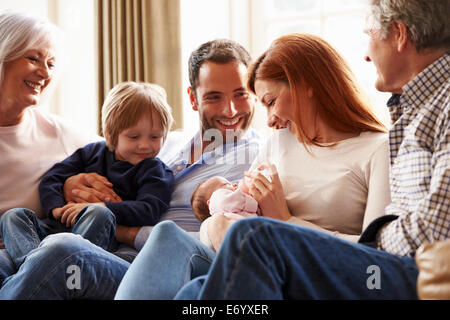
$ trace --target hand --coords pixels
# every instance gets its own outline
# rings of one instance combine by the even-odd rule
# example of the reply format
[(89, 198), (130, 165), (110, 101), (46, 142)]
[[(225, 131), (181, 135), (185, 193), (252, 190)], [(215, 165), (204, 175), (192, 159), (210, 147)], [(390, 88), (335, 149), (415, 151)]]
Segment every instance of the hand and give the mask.
[(116, 240), (119, 242), (127, 244), (132, 247), (135, 248), (134, 242), (136, 237), (138, 233), (141, 228), (140, 226), (132, 226), (116, 225)]
[[(284, 221), (288, 220), (291, 217), (284, 194), (283, 188), (275, 166), (273, 164), (269, 165), (261, 165), (254, 171), (245, 173), (245, 176), (250, 177), (252, 180), (249, 186), (250, 195), (257, 201), (262, 215), (267, 217)], [(271, 182), (262, 174), (258, 172), (264, 169), (268, 169)]]
[[(74, 204), (75, 203), (70, 203), (60, 208), (56, 208), (52, 209), (52, 214), (55, 220), (59, 220), (62, 223), (67, 222), (68, 214), (71, 221), (72, 219), (72, 214), (74, 215), (73, 220), (77, 217), (75, 216), (80, 212), (78, 211), (75, 213), (71, 208)], [(71, 224), (70, 223), (65, 225), (68, 227), (74, 224), (72, 223), (73, 224)], [(65, 214), (64, 222), (62, 220), (62, 216)], [(86, 205), (88, 204), (84, 204), (82, 205)]]
[(66, 202), (86, 203), (107, 202), (119, 202), (123, 200), (116, 194), (112, 188), (113, 185), (104, 177), (95, 173), (81, 173), (67, 179), (64, 184), (64, 195)]
[[(77, 215), (87, 206), (91, 204), (89, 203), (69, 203), (64, 206), (65, 207), (60, 208), (56, 208), (52, 210), (52, 213), (55, 218), (55, 219), (60, 220), (61, 223), (66, 224), (66, 227), (71, 227), (74, 225)], [(98, 203), (96, 204), (102, 205), (102, 203)], [(59, 216), (59, 218), (56, 217)]]
[(209, 218), (207, 229), (207, 233), (210, 240), (216, 252), (218, 251), (228, 230), (237, 220), (230, 219), (221, 214), (215, 214)]

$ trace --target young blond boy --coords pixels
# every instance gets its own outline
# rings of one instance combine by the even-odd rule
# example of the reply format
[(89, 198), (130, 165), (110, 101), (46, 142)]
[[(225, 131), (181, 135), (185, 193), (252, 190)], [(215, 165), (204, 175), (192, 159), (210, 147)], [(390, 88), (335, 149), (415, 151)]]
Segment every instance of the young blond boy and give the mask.
[[(157, 156), (164, 143), (173, 121), (170, 107), (167, 102), (165, 90), (158, 85), (146, 83), (125, 82), (115, 86), (109, 93), (102, 107), (102, 123), (105, 141), (92, 143), (80, 149), (61, 162), (54, 165), (44, 176), (40, 184), (39, 189), (42, 206), (48, 218), (43, 220), (38, 220), (31, 210), (21, 208), (7, 211), (0, 220), (0, 227), (6, 248), (17, 267), (21, 264), (28, 252), (37, 247), (42, 239), (49, 234), (60, 232), (70, 232), (78, 234), (105, 249), (110, 251), (116, 248), (115, 229), (117, 225), (137, 226), (154, 225), (168, 208), (174, 183), (173, 173)], [(84, 172), (89, 173), (94, 172), (107, 178), (121, 201), (115, 202), (103, 202), (94, 204), (84, 203), (66, 203), (63, 191), (63, 186), (66, 179), (72, 176)]]

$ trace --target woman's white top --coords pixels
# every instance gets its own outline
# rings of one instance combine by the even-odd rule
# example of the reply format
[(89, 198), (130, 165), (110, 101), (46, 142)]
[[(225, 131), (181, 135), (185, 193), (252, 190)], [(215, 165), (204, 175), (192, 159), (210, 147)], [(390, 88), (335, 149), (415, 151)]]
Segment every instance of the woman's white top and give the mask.
[(390, 202), (389, 175), (389, 150), (388, 135), (384, 133), (363, 132), (359, 136), (340, 141), (334, 146), (322, 147), (311, 145), (309, 154), (305, 148), (288, 129), (282, 129), (274, 132), (265, 145), (253, 163), (250, 170), (257, 168), (262, 163), (273, 163), (276, 167), (282, 184), (288, 207), (292, 216), (287, 222), (312, 227), (316, 229), (331, 233), (348, 240), (357, 241), (362, 230), (374, 219), (384, 214), (384, 209)]
[(101, 138), (93, 134), (88, 134), (76, 129), (58, 116), (44, 112), (36, 107), (28, 107), (25, 112), (22, 122), (16, 126), (0, 127), (0, 215), (9, 209), (21, 207), (33, 210), (39, 218), (43, 217), (38, 191), (38, 186), (43, 175), (55, 163), (64, 159), (71, 154), (78, 148)]

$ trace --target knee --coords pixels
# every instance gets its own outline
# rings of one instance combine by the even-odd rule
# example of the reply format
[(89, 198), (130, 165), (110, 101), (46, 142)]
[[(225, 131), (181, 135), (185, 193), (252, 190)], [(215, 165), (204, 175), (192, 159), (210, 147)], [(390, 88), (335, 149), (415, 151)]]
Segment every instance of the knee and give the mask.
[(164, 221), (157, 224), (156, 225), (153, 229), (151, 233), (151, 235), (154, 239), (155, 237), (159, 238), (163, 238), (170, 239), (174, 238), (174, 235), (178, 234), (182, 229), (176, 225), (177, 224), (172, 221)]
[(11, 275), (15, 274), (17, 272), (16, 267), (13, 261), (10, 256), (7, 252), (6, 249), (0, 249), (0, 283), (2, 283), (4, 279), (5, 279)]
[(262, 224), (264, 220), (265, 219), (257, 217), (251, 218), (241, 219), (235, 222), (230, 228), (228, 232), (228, 233), (233, 234), (233, 237), (243, 235), (254, 229)]
[(45, 252), (49, 254), (50, 256), (55, 255), (61, 256), (73, 254), (75, 252), (83, 248), (91, 242), (85, 239), (81, 236), (77, 234), (69, 233), (64, 232), (50, 235), (45, 238), (42, 241), (39, 246), (41, 253)]
[(241, 219), (232, 225), (226, 235), (224, 240), (239, 243), (244, 240), (247, 241), (260, 241), (277, 242), (288, 234), (295, 238), (298, 245), (304, 245), (318, 239), (329, 238), (335, 239), (335, 237), (310, 228), (264, 217), (253, 217), (251, 218)]
[(244, 240), (248, 241), (248, 240), (257, 238), (259, 242), (267, 240), (273, 241), (277, 236), (280, 232), (284, 232), (285, 228), (289, 228), (293, 227), (292, 225), (287, 223), (275, 220), (262, 217), (253, 217), (239, 220), (232, 225), (225, 236), (224, 241), (231, 242), (237, 244)]
[(85, 210), (81, 212), (77, 218), (77, 220), (82, 219), (86, 219), (98, 222), (105, 225), (108, 223), (115, 224), (116, 222), (115, 216), (114, 216), (113, 212), (106, 207), (98, 205), (90, 205), (85, 208)]
[(3, 226), (3, 225), (8, 226), (15, 224), (19, 222), (28, 222), (32, 220), (35, 215), (34, 212), (28, 209), (22, 208), (15, 208), (9, 210), (2, 214), (0, 218), (0, 225)]
[[(82, 267), (88, 260), (90, 265), (96, 263), (97, 259), (103, 261), (100, 257), (99, 252), (101, 249), (79, 235), (71, 233), (58, 233), (47, 236), (38, 247), (30, 252), (22, 266), (26, 266), (26, 271), (24, 277), (32, 277), (32, 273), (41, 274), (49, 274), (56, 275), (61, 269), (66, 271), (68, 266), (75, 265)], [(88, 267), (93, 268), (93, 266)]]
[(154, 226), (152, 230), (148, 239), (145, 244), (147, 246), (151, 246), (155, 245), (167, 247), (177, 247), (187, 241), (185, 240), (185, 236), (188, 236), (186, 232), (182, 229), (175, 223), (172, 221), (163, 221)]

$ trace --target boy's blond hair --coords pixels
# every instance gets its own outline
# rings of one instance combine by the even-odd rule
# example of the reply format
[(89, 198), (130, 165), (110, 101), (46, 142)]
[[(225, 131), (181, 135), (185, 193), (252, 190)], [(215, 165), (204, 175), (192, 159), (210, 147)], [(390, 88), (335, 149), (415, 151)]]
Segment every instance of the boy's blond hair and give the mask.
[(167, 102), (167, 98), (165, 90), (161, 86), (150, 83), (140, 83), (129, 81), (118, 84), (110, 90), (106, 98), (102, 107), (102, 127), (107, 146), (112, 153), (116, 149), (119, 134), (124, 130), (137, 124), (144, 115), (148, 115), (152, 121), (152, 111), (155, 111), (160, 117), (164, 132), (163, 141), (165, 141), (173, 122), (173, 118), (171, 112), (171, 108)]

